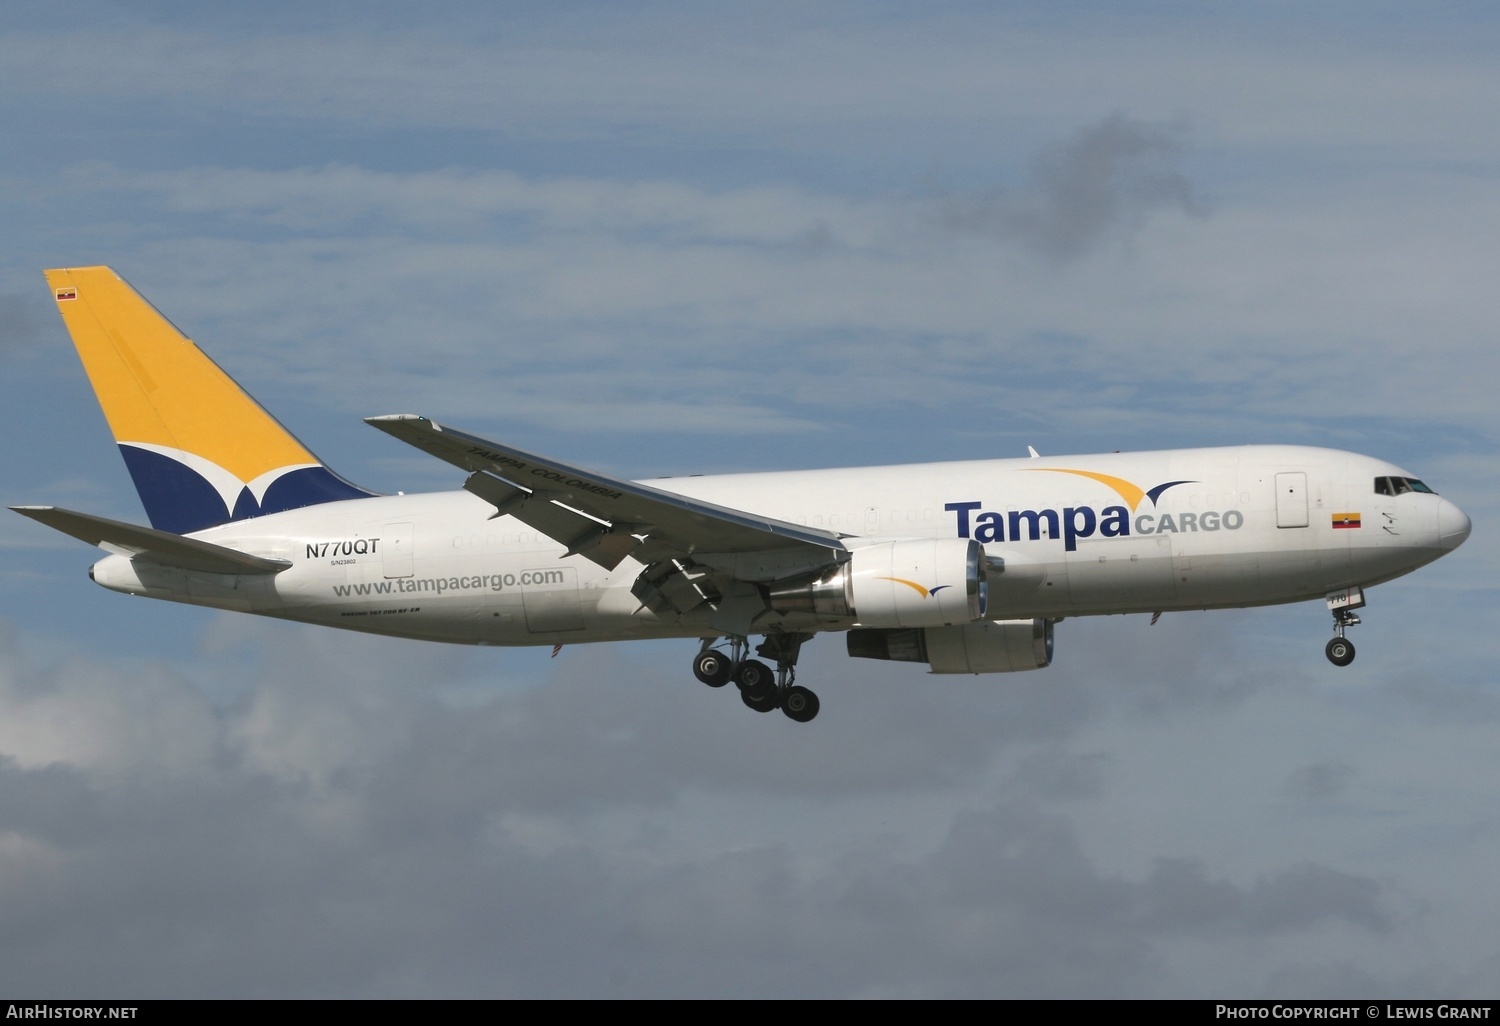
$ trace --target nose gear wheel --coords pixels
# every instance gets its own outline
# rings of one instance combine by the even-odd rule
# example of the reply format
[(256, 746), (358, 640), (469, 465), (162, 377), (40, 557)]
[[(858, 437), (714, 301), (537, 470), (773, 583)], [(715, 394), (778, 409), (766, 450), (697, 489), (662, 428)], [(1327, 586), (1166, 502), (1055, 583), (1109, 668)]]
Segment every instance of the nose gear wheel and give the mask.
[[(1348, 666), (1355, 659), (1355, 647), (1345, 636), (1346, 629), (1361, 623), (1361, 619), (1353, 610), (1364, 606), (1363, 594), (1357, 589), (1351, 589), (1358, 604), (1341, 605), (1331, 610), (1334, 621), (1334, 629), (1335, 636), (1326, 646), (1325, 653), (1330, 662), (1339, 667)], [(1334, 598), (1330, 596), (1330, 607), (1335, 602)]]

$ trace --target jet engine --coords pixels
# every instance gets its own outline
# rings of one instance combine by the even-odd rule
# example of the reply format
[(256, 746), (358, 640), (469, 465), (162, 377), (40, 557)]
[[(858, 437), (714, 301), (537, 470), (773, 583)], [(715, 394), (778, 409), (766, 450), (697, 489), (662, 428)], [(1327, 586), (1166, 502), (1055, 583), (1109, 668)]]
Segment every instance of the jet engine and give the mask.
[(779, 613), (803, 612), (830, 618), (854, 618), (861, 627), (936, 627), (980, 621), (985, 614), (987, 590), (983, 547), (971, 539), (918, 539), (870, 545), (854, 549), (848, 562), (816, 573), (778, 582), (766, 589), (770, 606)]
[(990, 673), (1013, 672), (1048, 667), (1053, 655), (1053, 623), (1046, 618), (992, 621), (918, 629), (853, 629), (846, 634), (848, 654), (854, 657), (929, 663), (931, 673)]

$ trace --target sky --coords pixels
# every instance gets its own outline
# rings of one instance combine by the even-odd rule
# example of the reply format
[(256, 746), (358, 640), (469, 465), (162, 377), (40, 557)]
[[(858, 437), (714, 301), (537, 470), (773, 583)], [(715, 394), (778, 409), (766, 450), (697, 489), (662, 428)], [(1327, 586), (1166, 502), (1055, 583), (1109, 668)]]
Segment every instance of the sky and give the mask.
[(1489, 4), (829, 4), (207, 4), (14, 1), (0, 16), (0, 499), (145, 520), (40, 274), (46, 266), (112, 265), (342, 475), (381, 492), (456, 488), (454, 469), (366, 428), (362, 416), (409, 412), (625, 477), (1253, 443), (1332, 445), (1396, 461), (1468, 512), (1474, 536), (1453, 556), (1370, 592), (1352, 667), (1329, 666), (1324, 605), (1063, 621), (1052, 667), (1016, 676), (930, 677), (911, 665), (848, 660), (837, 636), (809, 643), (798, 671), (823, 699), (814, 724), (755, 714), (691, 678), (691, 642), (479, 650), (346, 634), (109, 594), (85, 578), (97, 551), (12, 514), (0, 521), (0, 993), (66, 997), (1493, 997), (1500, 989), (1500, 643), (1495, 634), (1500, 267), (1500, 18)]

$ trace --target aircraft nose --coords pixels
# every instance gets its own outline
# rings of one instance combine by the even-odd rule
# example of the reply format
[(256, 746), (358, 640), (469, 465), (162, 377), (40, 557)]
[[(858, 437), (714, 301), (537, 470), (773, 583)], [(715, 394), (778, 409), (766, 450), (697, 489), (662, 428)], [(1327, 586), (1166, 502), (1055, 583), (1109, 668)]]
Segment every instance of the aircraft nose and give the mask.
[(1438, 512), (1439, 546), (1446, 550), (1454, 550), (1465, 541), (1470, 533), (1472, 524), (1469, 517), (1453, 503), (1442, 498)]

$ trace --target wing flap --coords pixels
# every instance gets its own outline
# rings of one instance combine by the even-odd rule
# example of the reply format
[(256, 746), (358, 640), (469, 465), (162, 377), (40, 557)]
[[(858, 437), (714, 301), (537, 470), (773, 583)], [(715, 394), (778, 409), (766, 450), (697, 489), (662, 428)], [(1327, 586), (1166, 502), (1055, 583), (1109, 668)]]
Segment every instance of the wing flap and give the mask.
[(550, 538), (566, 545), (566, 555), (580, 554), (611, 571), (642, 542), (625, 527), (607, 523), (559, 503), (544, 500), (527, 502), (535, 493), (480, 470), (465, 481), (464, 489), (492, 504), (496, 511), (491, 518), (510, 515)]
[(227, 547), (154, 529), (51, 506), (12, 506), (12, 510), (47, 526), (115, 554), (145, 557), (162, 564), (187, 570), (224, 574), (273, 574), (288, 568), (291, 562), (257, 556)]
[(568, 464), (468, 434), (412, 414), (365, 418), (367, 423), (438, 458), (472, 473), (464, 488), (496, 505), (497, 514), (508, 514), (610, 569), (630, 553), (646, 562), (691, 556), (694, 552), (745, 553), (774, 549), (800, 549), (823, 562), (837, 562), (846, 549), (836, 534), (717, 505)]

